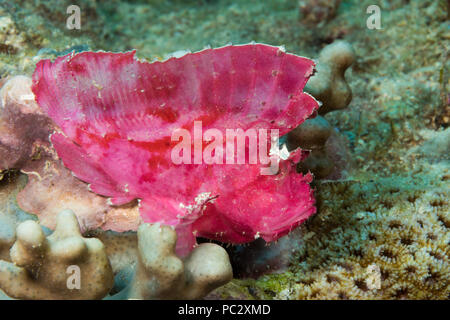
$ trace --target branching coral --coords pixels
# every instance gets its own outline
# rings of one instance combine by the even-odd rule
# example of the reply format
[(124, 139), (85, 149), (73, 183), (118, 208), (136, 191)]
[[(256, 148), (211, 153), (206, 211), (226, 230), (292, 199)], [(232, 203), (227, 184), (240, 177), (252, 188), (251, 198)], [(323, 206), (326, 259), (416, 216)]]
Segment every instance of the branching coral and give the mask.
[[(97, 238), (82, 238), (75, 214), (71, 211), (64, 211), (59, 214), (57, 227), (51, 235), (46, 237), (40, 225), (31, 220), (21, 223), (17, 228), (17, 238), (10, 252), (12, 263), (0, 260), (0, 288), (11, 297), (21, 299), (99, 299), (105, 296), (113, 286), (113, 273), (103, 245)], [(69, 284), (71, 271), (75, 275), (73, 287)]]
[[(209, 243), (202, 244), (195, 248), (183, 261), (175, 255), (176, 233), (172, 228), (167, 226), (144, 224), (140, 226), (137, 233), (116, 233), (100, 231), (88, 233), (86, 239), (81, 236), (76, 216), (70, 211), (64, 211), (59, 214), (56, 230), (46, 238), (42, 229), (35, 221), (27, 220), (17, 226), (17, 237), (13, 231), (11, 238), (16, 240), (10, 251), (11, 262), (0, 260), (0, 288), (10, 297), (18, 299), (100, 299), (105, 297), (109, 299), (197, 299), (202, 298), (214, 289), (230, 281), (233, 275), (227, 252), (222, 247)], [(115, 275), (115, 287), (111, 292)], [(71, 276), (71, 272), (79, 272), (74, 274), (75, 278)]]
[(308, 172), (308, 170), (314, 173), (315, 177), (320, 178), (324, 178), (330, 175), (334, 169), (334, 164), (328, 156), (325, 149), (325, 145), (333, 130), (327, 120), (320, 116), (316, 116), (315, 118), (309, 119), (304, 123), (289, 133), (287, 139), (289, 148), (294, 149), (299, 146), (306, 149), (311, 150), (306, 160), (298, 165), (299, 170), (302, 172)]
[[(304, 123), (293, 130), (287, 135), (288, 146), (291, 150), (300, 147), (311, 151), (307, 159), (303, 162), (299, 163), (298, 167), (299, 171), (303, 172), (312, 171), (316, 178), (342, 177), (342, 172), (348, 169), (349, 156), (345, 156), (346, 145), (340, 141), (332, 127), (323, 116), (328, 112), (345, 108), (350, 103), (352, 95), (351, 89), (345, 79), (345, 71), (352, 65), (355, 60), (355, 54), (351, 45), (344, 41), (336, 41), (322, 49), (319, 55), (317, 66), (317, 72), (306, 85), (305, 90), (310, 93), (323, 104), (318, 110), (319, 115), (311, 119), (307, 119)], [(347, 166), (339, 167), (343, 162), (347, 162)], [(328, 143), (330, 136), (332, 137)]]
[(128, 206), (118, 208), (109, 205), (106, 199), (88, 191), (85, 184), (77, 179), (66, 169), (58, 158), (48, 139), (49, 135), (54, 131), (54, 126), (51, 120), (43, 114), (34, 100), (34, 96), (31, 90), (31, 78), (24, 76), (15, 76), (8, 80), (0, 90), (0, 172), (12, 169), (17, 170), (28, 175), (28, 182), (25, 188), (19, 192), (17, 198), (19, 206), (25, 211), (38, 215), (42, 224), (53, 229), (56, 223), (56, 218), (59, 212), (64, 209), (70, 209), (75, 211), (80, 222), (82, 231), (90, 230), (102, 226), (106, 229), (118, 231), (135, 230), (140, 221), (137, 209), (137, 204), (132, 203)]
[(26, 220), (36, 220), (35, 216), (28, 214), (20, 209), (17, 205), (16, 200), (17, 193), (25, 186), (27, 180), (25, 175), (21, 175), (16, 172), (10, 171), (11, 172), (4, 173), (0, 182), (0, 259), (5, 260), (9, 260), (9, 249), (14, 244), (15, 238), (15, 231), (18, 224)]
[(317, 74), (311, 78), (305, 88), (305, 90), (313, 95), (317, 99), (323, 103), (318, 111), (320, 115), (324, 115), (330, 111), (343, 109), (348, 106), (352, 98), (352, 91), (345, 79), (345, 72), (354, 62), (356, 58), (355, 53), (351, 45), (345, 41), (336, 41), (322, 49), (318, 57), (317, 70)]
[(201, 298), (214, 289), (225, 284), (232, 279), (233, 275), (227, 252), (218, 245), (207, 243), (197, 246), (184, 261), (175, 255), (175, 248), (177, 239), (176, 232), (169, 226), (142, 224), (138, 230), (138, 247), (139, 257), (134, 278), (129, 288), (118, 294), (118, 298), (125, 296), (130, 299), (197, 299)]
[[(15, 197), (14, 186), (12, 183), (8, 184), (5, 184), (5, 181), (0, 181), (0, 203), (2, 206), (0, 213), (0, 259), (9, 259), (9, 249), (14, 242), (15, 238), (15, 230), (17, 219), (16, 212), (10, 209), (11, 200), (9, 196), (11, 194)], [(6, 176), (4, 179), (7, 180)]]
[(96, 230), (87, 232), (84, 236), (98, 238), (105, 245), (105, 249), (111, 264), (116, 280), (119, 280), (121, 287), (126, 286), (122, 283), (129, 280), (127, 279), (118, 279), (117, 275), (122, 278), (131, 274), (138, 259), (138, 248), (136, 231), (120, 232), (106, 231), (99, 229)]

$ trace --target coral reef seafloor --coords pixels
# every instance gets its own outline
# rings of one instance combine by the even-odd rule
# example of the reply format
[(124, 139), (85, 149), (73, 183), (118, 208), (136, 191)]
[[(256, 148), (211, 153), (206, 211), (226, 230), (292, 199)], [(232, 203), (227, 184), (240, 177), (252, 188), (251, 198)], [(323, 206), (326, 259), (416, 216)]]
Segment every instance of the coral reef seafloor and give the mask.
[[(287, 51), (309, 57), (317, 57), (322, 48), (337, 40), (345, 40), (353, 46), (356, 59), (345, 77), (354, 95), (348, 108), (329, 112), (323, 116), (344, 141), (352, 162), (344, 174), (333, 180), (315, 179), (314, 184), (318, 213), (299, 227), (300, 239), (292, 239), (294, 246), (279, 246), (276, 250), (289, 250), (276, 254), (288, 256), (288, 267), (256, 275), (234, 268), (235, 279), (209, 294), (207, 298), (240, 299), (448, 299), (450, 294), (449, 283), (449, 162), (450, 139), (449, 74), (450, 23), (447, 2), (442, 0), (344, 1), (260, 1), (256, 0), (152, 1), (77, 1), (82, 10), (82, 30), (68, 30), (65, 26), (67, 15), (65, 10), (72, 1), (0, 1), (0, 84), (15, 75), (31, 75), (38, 60), (53, 57), (72, 51), (101, 50), (118, 52), (135, 49), (141, 58), (160, 59), (173, 52), (189, 49), (195, 51), (209, 45), (216, 47), (230, 43), (247, 43), (252, 41), (285, 46)], [(0, 223), (5, 225), (23, 221), (25, 213), (18, 209), (16, 203), (8, 198), (5, 217)], [(381, 9), (381, 29), (368, 29), (366, 7), (376, 3)], [(6, 244), (0, 241), (0, 258), (8, 259), (3, 249), (15, 243), (12, 235), (6, 234)], [(102, 235), (110, 260), (120, 250)], [(4, 180), (0, 190), (11, 194), (18, 191)], [(125, 258), (125, 254), (112, 263), (113, 270)], [(233, 261), (234, 251), (228, 248)], [(135, 244), (135, 234), (130, 243)]]

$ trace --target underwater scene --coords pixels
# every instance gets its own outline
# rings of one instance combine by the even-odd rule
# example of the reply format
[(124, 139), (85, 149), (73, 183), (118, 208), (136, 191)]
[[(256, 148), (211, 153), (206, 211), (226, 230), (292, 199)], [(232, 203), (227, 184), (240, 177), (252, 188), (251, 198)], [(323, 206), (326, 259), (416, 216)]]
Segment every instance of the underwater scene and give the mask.
[[(450, 209), (450, 0), (0, 0), (0, 300), (241, 300), (448, 300), (450, 296)], [(187, 306), (178, 314), (206, 315)], [(253, 309), (253, 314), (267, 314), (263, 309)]]

